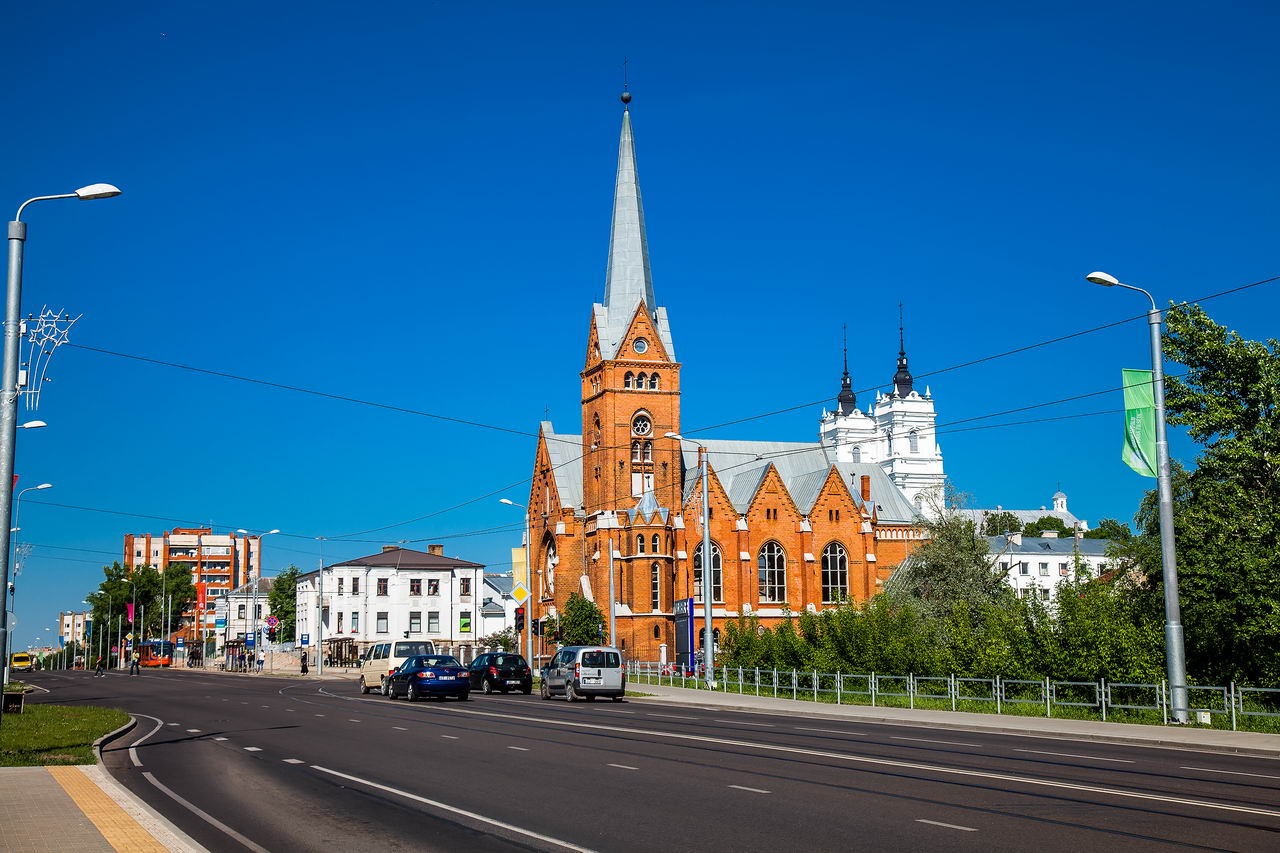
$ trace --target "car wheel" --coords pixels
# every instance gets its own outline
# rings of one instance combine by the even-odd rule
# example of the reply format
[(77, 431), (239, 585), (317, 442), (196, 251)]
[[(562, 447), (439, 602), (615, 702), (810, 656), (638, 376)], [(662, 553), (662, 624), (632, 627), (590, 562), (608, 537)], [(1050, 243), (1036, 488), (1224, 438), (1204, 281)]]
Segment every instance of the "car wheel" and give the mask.
[(406, 700), (409, 702), (414, 702), (418, 701), (419, 697), (416, 686), (410, 682), (406, 692)]
[(388, 678), (382, 678), (380, 685), (380, 691), (383, 696), (389, 696), (390, 682)]
[(577, 701), (578, 696), (574, 689), (573, 685), (571, 681), (566, 681), (565, 692), (566, 700), (571, 703)]
[(394, 685), (387, 681), (385, 684), (384, 695), (393, 700), (397, 698), (395, 692)]
[(367, 695), (369, 691), (364, 679), (361, 675), (359, 683), (359, 690), (362, 695)]
[(540, 695), (543, 700), (550, 700), (551, 696), (549, 688), (545, 680), (541, 682), (540, 689)]
[(490, 695), (494, 692), (492, 680), (488, 677), (482, 678), (481, 692), (486, 695)]
[(469, 699), (469, 692), (464, 692), (458, 695), (458, 700), (465, 701)]

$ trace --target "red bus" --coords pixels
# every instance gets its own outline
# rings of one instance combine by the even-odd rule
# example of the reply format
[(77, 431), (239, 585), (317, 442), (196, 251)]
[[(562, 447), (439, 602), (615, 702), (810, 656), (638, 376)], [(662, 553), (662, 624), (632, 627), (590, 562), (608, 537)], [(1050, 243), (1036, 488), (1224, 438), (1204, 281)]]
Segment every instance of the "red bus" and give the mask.
[(150, 641), (139, 644), (139, 662), (142, 667), (171, 667), (174, 654), (174, 643), (166, 641)]

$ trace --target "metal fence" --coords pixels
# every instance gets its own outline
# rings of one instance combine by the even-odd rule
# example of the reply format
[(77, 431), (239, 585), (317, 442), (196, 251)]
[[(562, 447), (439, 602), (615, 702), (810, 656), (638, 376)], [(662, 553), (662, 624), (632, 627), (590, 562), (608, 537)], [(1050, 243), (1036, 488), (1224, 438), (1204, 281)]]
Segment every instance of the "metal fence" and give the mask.
[[(770, 668), (721, 667), (715, 672), (716, 691), (835, 704), (904, 705), (914, 709), (920, 701), (928, 707), (958, 710), (961, 703), (983, 705), (996, 713), (1005, 713), (1007, 706), (1036, 706), (1047, 717), (1053, 717), (1056, 709), (1076, 709), (1099, 714), (1104, 721), (1116, 711), (1158, 712), (1166, 725), (1175, 715), (1167, 682), (1148, 684), (1099, 681), (1040, 680), (946, 676), (901, 675), (878, 673), (828, 673)], [(1236, 731), (1242, 718), (1280, 717), (1280, 688), (1243, 687), (1233, 684), (1225, 686), (1186, 685), (1191, 722), (1213, 725), (1218, 717)], [(630, 681), (687, 688), (706, 688), (706, 679), (701, 671), (672, 664), (633, 661), (626, 663)]]

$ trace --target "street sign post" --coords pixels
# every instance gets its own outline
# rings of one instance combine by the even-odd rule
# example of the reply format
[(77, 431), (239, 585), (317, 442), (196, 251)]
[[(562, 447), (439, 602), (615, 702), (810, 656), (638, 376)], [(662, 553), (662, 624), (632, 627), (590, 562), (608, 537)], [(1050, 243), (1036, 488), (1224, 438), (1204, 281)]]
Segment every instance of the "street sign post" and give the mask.
[(310, 646), (310, 635), (306, 633), (300, 634), (300, 644), (303, 646)]
[(517, 583), (512, 590), (512, 597), (516, 600), (517, 604), (523, 605), (530, 595), (529, 590), (521, 583)]

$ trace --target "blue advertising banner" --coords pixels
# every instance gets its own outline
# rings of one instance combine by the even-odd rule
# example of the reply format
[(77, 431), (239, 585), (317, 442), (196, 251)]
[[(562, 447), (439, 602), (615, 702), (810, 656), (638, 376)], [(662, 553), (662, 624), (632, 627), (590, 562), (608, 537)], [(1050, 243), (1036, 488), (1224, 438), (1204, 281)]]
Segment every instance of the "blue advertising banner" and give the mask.
[(676, 627), (675, 635), (676, 643), (676, 662), (687, 670), (692, 670), (695, 664), (694, 654), (696, 649), (695, 630), (695, 606), (693, 597), (674, 601), (674, 612)]

